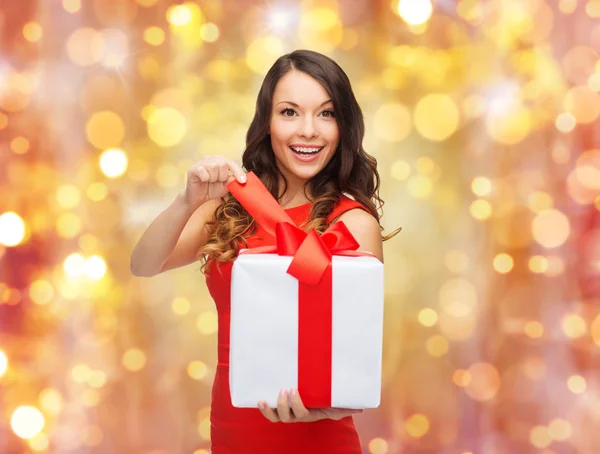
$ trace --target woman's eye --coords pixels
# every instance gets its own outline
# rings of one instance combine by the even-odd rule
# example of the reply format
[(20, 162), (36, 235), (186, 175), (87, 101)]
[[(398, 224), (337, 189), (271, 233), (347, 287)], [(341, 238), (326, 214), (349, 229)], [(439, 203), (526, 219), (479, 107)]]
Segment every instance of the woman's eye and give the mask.
[[(335, 117), (335, 114), (333, 110), (326, 110), (324, 111), (323, 112), (324, 116), (330, 118)], [(324, 115), (327, 113), (329, 115)]]
[(285, 108), (281, 113), (285, 116), (293, 116), (291, 115), (287, 115), (286, 112), (290, 112), (295, 113), (293, 109), (287, 108)]

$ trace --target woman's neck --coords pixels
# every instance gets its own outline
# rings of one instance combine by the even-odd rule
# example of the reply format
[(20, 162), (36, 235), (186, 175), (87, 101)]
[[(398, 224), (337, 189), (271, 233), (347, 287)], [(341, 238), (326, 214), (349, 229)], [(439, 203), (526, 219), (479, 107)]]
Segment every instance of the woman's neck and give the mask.
[[(295, 178), (286, 177), (287, 185), (284, 183), (281, 177), (279, 186), (280, 190), (280, 196), (279, 201), (282, 207), (287, 208), (302, 205), (312, 201), (307, 197), (311, 197), (308, 188), (305, 192), (305, 186), (306, 180)], [(285, 193), (282, 193), (285, 187)]]

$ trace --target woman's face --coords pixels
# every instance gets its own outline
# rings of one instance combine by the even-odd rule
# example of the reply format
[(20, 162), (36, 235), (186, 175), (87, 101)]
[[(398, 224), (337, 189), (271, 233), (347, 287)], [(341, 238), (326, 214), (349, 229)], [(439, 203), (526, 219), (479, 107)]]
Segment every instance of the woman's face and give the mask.
[(292, 70), (280, 79), (274, 92), (270, 126), (271, 143), (278, 166), (289, 182), (298, 179), (307, 180), (319, 173), (327, 164), (333, 156), (339, 143), (340, 134), (333, 109), (333, 104), (326, 90), (320, 83), (304, 72)]

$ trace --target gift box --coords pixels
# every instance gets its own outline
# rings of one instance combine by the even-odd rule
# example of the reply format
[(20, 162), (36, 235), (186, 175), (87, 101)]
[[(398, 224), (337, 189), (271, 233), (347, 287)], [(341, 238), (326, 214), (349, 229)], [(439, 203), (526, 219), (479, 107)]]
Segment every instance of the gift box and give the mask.
[(232, 268), (230, 336), (230, 384), (231, 400), (234, 407), (256, 408), (258, 401), (264, 400), (272, 407), (276, 407), (279, 391), (283, 388), (297, 388), (306, 408), (375, 408), (380, 404), (381, 382), (383, 316), (383, 264), (370, 253), (357, 251), (358, 244), (344, 224), (338, 221), (322, 235), (314, 232), (305, 233), (297, 227), (255, 175), (249, 172), (247, 184), (231, 183), (229, 189), (261, 226), (276, 237), (276, 245), (241, 251)]

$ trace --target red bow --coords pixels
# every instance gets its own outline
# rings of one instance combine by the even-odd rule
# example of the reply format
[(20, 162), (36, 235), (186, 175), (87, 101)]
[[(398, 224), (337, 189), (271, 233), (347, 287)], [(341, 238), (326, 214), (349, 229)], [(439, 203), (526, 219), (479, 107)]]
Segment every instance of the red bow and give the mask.
[(288, 215), (253, 172), (248, 172), (247, 177), (247, 184), (241, 184), (235, 181), (229, 184), (228, 189), (263, 229), (276, 238), (276, 245), (260, 247), (246, 251), (246, 253), (274, 253), (281, 255), (294, 257), (287, 271), (291, 275), (303, 283), (314, 286), (319, 284), (325, 272), (332, 262), (332, 255), (361, 256), (372, 256), (368, 253), (356, 252), (359, 244), (344, 223), (339, 221), (330, 226), (321, 236), (314, 229), (307, 233), (297, 227)]

